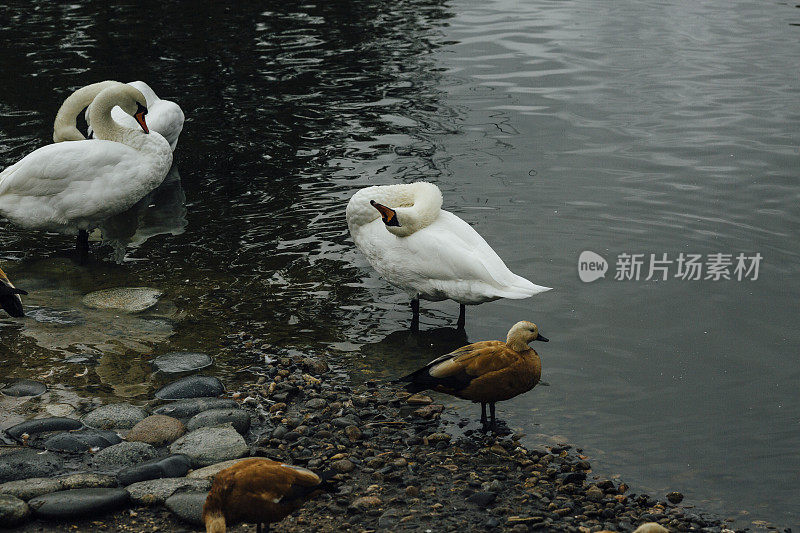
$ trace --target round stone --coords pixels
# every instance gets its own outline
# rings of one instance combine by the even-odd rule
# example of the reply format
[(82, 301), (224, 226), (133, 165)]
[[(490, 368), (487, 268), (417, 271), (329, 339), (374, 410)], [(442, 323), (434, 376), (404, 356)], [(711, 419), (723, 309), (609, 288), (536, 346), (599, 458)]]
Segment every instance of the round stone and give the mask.
[(131, 429), (139, 422), (145, 418), (147, 414), (144, 410), (128, 403), (118, 403), (101, 406), (84, 416), (83, 421), (89, 427), (100, 429)]
[(166, 415), (181, 419), (189, 418), (201, 412), (212, 409), (222, 409), (239, 407), (235, 400), (222, 398), (207, 398), (201, 397), (182, 400), (160, 406), (153, 411), (156, 414)]
[(4, 482), (31, 478), (52, 476), (62, 468), (63, 464), (61, 457), (50, 452), (43, 452), (39, 450), (20, 446), (11, 446), (9, 447), (0, 447), (0, 482)]
[(200, 428), (185, 435), (173, 443), (170, 447), (170, 452), (184, 454), (191, 458), (194, 467), (205, 466), (227, 460), (239, 458), (247, 454), (249, 449), (242, 436), (230, 425)]
[(64, 489), (61, 483), (57, 478), (32, 478), (13, 481), (0, 484), (0, 494), (13, 496), (23, 500), (27, 500), (45, 494), (62, 490)]
[(94, 464), (99, 468), (109, 470), (116, 470), (154, 459), (157, 454), (156, 448), (148, 444), (140, 442), (122, 442), (106, 448), (94, 455)]
[(0, 528), (12, 527), (22, 523), (26, 520), (30, 513), (30, 508), (25, 502), (18, 498), (8, 495), (0, 495)]
[(213, 359), (207, 354), (195, 352), (173, 352), (158, 357), (152, 362), (159, 371), (167, 373), (177, 373), (195, 371), (209, 366), (213, 363)]
[(203, 376), (190, 376), (166, 385), (158, 390), (155, 394), (156, 398), (164, 400), (175, 400), (202, 397), (216, 397), (224, 392), (224, 387), (221, 381), (217, 377)]
[(163, 293), (156, 289), (144, 287), (125, 288), (121, 287), (96, 291), (83, 296), (82, 303), (90, 308), (112, 310), (133, 313), (144, 311), (156, 305)]
[(47, 390), (46, 384), (28, 379), (20, 379), (10, 383), (3, 387), (0, 391), (3, 395), (13, 397), (33, 397), (43, 395)]
[(210, 480), (200, 479), (178, 478), (160, 478), (135, 483), (126, 487), (132, 502), (141, 505), (159, 505), (164, 503), (166, 499), (176, 492), (195, 491), (209, 491), (211, 484)]
[(156, 446), (170, 444), (186, 432), (186, 428), (180, 420), (169, 416), (155, 414), (144, 419), (134, 426), (126, 436), (127, 441), (145, 442)]
[(217, 463), (204, 467), (196, 469), (189, 473), (186, 477), (192, 478), (213, 480), (216, 475), (221, 471), (240, 462), (247, 459), (245, 458), (238, 459), (234, 459)]
[(77, 430), (83, 427), (83, 423), (75, 419), (63, 417), (49, 417), (45, 418), (29, 420), (13, 426), (7, 429), (6, 433), (14, 439), (20, 439), (23, 434), (31, 435), (48, 432)]
[(147, 461), (120, 471), (117, 475), (120, 484), (125, 486), (142, 481), (161, 478), (169, 478), (185, 476), (191, 467), (191, 460), (185, 455), (180, 454), (169, 456), (165, 458)]
[(206, 492), (182, 492), (171, 495), (165, 502), (166, 507), (174, 514), (183, 521), (196, 526), (203, 526), (202, 512), (208, 493)]
[(251, 421), (249, 413), (241, 409), (235, 408), (231, 409), (215, 409), (209, 410), (199, 413), (190, 419), (186, 427), (190, 431), (203, 427), (209, 427), (229, 423), (241, 434), (246, 434), (250, 427)]
[(59, 519), (74, 518), (86, 516), (96, 516), (120, 508), (128, 502), (128, 492), (121, 488), (86, 488), (55, 492), (31, 499), (28, 504), (37, 517), (49, 519)]
[(87, 472), (71, 474), (57, 478), (61, 485), (63, 490), (89, 488), (117, 487), (117, 483), (116, 478), (112, 476)]
[(107, 430), (81, 430), (81, 431), (58, 433), (48, 438), (44, 443), (45, 449), (52, 451), (78, 453), (89, 451), (91, 449), (102, 449), (121, 442), (121, 438), (115, 432)]

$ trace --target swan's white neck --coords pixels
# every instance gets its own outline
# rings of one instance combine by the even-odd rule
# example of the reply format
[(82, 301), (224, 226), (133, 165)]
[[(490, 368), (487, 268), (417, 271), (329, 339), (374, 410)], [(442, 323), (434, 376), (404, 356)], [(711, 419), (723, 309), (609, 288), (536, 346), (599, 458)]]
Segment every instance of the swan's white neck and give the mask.
[(57, 143), (64, 141), (85, 140), (84, 135), (76, 128), (76, 118), (95, 98), (104, 89), (120, 83), (115, 81), (104, 81), (88, 85), (77, 90), (65, 100), (59, 109), (54, 122), (53, 132), (53, 141)]
[(111, 113), (112, 109), (118, 104), (115, 94), (109, 90), (96, 96), (92, 103), (89, 114), (89, 119), (96, 138), (129, 144), (131, 134), (143, 133), (121, 125), (112, 119)]
[(351, 230), (369, 223), (380, 217), (380, 213), (369, 202), (373, 201), (384, 205), (396, 211), (399, 227), (385, 227), (388, 231), (400, 237), (405, 237), (431, 224), (439, 215), (443, 201), (441, 193), (436, 185), (425, 182), (369, 187), (358, 191), (349, 202), (347, 210), (347, 220)]

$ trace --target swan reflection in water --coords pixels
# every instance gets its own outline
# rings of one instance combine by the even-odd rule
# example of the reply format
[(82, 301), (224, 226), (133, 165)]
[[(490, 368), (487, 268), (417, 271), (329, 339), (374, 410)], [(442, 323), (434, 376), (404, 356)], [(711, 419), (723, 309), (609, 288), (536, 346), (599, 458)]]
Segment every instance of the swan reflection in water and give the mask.
[(463, 346), (469, 344), (466, 332), (462, 328), (438, 327), (427, 330), (416, 332), (406, 329), (393, 332), (377, 342), (361, 345), (360, 352), (363, 357), (359, 359), (364, 364), (363, 372), (368, 373), (374, 373), (375, 369), (379, 369), (388, 376), (395, 376), (414, 369), (420, 365)]
[(121, 264), (125, 259), (127, 248), (137, 248), (153, 236), (169, 234), (175, 236), (182, 234), (188, 224), (185, 193), (182, 187), (177, 165), (173, 165), (161, 185), (137, 203), (129, 210), (106, 220), (99, 226), (103, 243), (108, 244), (113, 248), (115, 261)]

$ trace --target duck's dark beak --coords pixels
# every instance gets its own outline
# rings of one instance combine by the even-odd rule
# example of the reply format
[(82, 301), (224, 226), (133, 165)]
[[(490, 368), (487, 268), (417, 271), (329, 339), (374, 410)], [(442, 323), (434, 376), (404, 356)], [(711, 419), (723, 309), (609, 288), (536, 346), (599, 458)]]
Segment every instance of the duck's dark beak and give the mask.
[(540, 334), (539, 334), (535, 340), (545, 342), (549, 342), (549, 339)]
[(401, 226), (397, 220), (396, 212), (392, 209), (388, 207), (371, 200), (370, 203), (374, 208), (378, 210), (382, 217), (383, 222), (386, 226), (399, 227)]
[(145, 134), (149, 134), (149, 129), (145, 121), (145, 115), (148, 113), (147, 108), (138, 103), (137, 102), (138, 109), (137, 107), (137, 112), (133, 115), (138, 124), (140, 125)]

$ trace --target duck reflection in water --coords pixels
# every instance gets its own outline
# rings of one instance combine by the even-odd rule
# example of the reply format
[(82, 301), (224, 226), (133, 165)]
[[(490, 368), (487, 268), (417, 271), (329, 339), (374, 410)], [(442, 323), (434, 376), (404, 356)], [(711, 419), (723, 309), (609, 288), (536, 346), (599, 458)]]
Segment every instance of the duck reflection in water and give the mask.
[(104, 221), (100, 226), (103, 242), (110, 245), (114, 250), (114, 258), (117, 263), (123, 263), (128, 248), (137, 248), (154, 236), (167, 234), (175, 236), (182, 234), (188, 224), (185, 193), (181, 184), (181, 179), (176, 165), (173, 165), (162, 184), (127, 211)]

